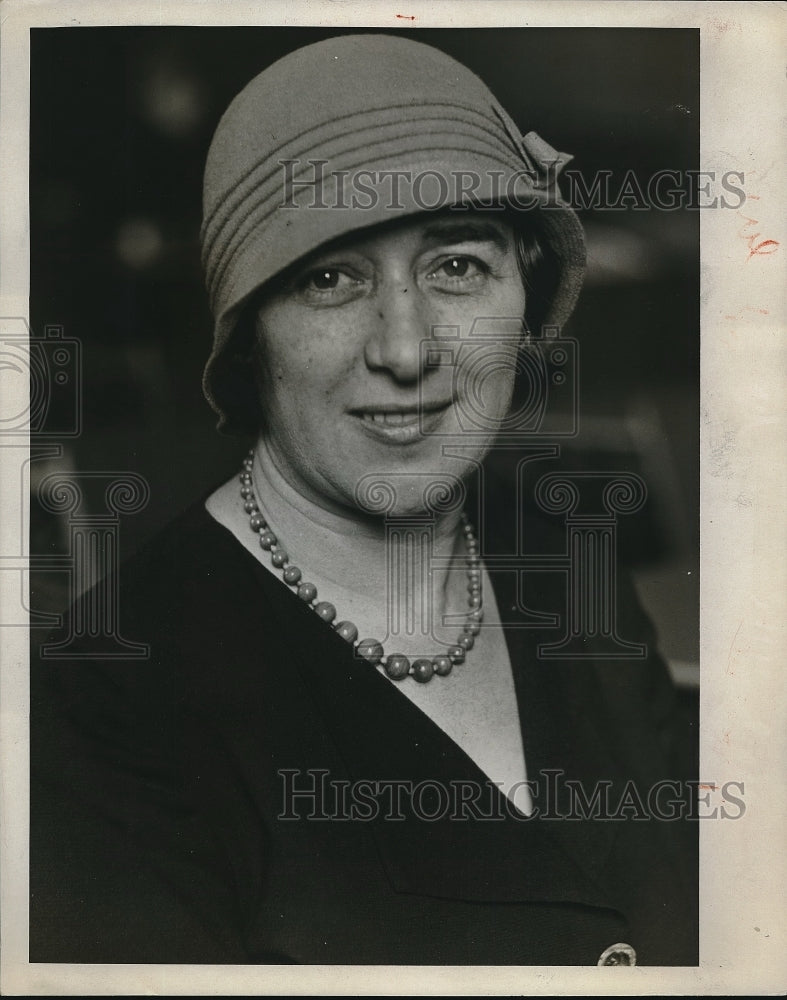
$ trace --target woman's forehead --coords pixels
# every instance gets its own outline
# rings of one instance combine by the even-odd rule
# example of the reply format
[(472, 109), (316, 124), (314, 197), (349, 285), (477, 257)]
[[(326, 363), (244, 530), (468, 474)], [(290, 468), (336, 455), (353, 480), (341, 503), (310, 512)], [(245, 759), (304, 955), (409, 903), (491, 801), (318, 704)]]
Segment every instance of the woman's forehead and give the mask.
[(503, 252), (513, 247), (514, 227), (504, 211), (470, 209), (441, 212), (429, 212), (356, 230), (317, 248), (307, 258), (318, 257), (338, 249), (363, 251), (368, 249), (383, 250), (404, 244), (412, 247), (429, 246), (435, 244), (474, 242), (491, 244)]

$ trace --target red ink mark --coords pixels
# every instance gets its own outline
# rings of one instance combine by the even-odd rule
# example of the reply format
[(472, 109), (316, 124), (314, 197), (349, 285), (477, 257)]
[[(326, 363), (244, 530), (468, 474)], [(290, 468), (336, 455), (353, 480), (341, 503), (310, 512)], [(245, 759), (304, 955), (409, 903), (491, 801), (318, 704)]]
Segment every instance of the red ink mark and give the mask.
[(758, 226), (759, 224), (758, 220), (741, 215), (745, 221), (740, 234), (746, 243), (749, 249), (749, 259), (756, 255), (768, 255), (773, 254), (780, 245), (778, 241), (771, 239), (759, 240), (763, 233), (757, 232), (747, 234), (746, 230)]
[(746, 306), (737, 314), (725, 314), (724, 318), (734, 321), (744, 319), (744, 312), (752, 312), (764, 315), (769, 315), (769, 310), (767, 309), (757, 308)]
[(416, 19), (416, 15), (408, 15), (396, 14), (395, 16), (400, 19), (405, 19), (413, 21)]
[[(779, 242), (771, 239), (763, 241), (750, 249), (750, 257), (756, 254), (763, 255), (767, 255), (775, 252), (775, 248), (779, 246)], [(774, 249), (764, 250), (765, 247), (773, 247)]]
[(714, 783), (700, 783), (699, 787), (703, 789), (714, 791), (717, 789), (717, 785)]

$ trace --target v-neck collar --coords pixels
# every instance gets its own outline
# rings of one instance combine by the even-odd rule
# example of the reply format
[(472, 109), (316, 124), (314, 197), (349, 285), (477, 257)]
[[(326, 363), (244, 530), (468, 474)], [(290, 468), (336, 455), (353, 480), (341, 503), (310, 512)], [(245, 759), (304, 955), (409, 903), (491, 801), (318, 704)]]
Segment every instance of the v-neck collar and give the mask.
[[(350, 647), (224, 529), (249, 563), (269, 603), (272, 625), (286, 622), (291, 630), (290, 659), (309, 689), (326, 728), (343, 761), (350, 781), (378, 783), (384, 788), (405, 787), (403, 818), (386, 818), (384, 813), (368, 824), (389, 882), (398, 891), (477, 901), (563, 901), (613, 909), (614, 903), (599, 877), (615, 836), (614, 823), (519, 817), (471, 758), (435, 723), (376, 670), (354, 656)], [(603, 771), (611, 759), (602, 751), (604, 737), (577, 711), (591, 678), (586, 664), (579, 671), (538, 664), (535, 654), (538, 636), (529, 629), (506, 629), (529, 776), (537, 779), (545, 769), (562, 770), (579, 781)], [(408, 792), (426, 783), (449, 791), (448, 813), (432, 822), (418, 817), (409, 806)], [(503, 575), (493, 582), (500, 611), (517, 605)], [(474, 794), (485, 789), (476, 811), (493, 818), (479, 818), (467, 803), (462, 809), (461, 796)]]

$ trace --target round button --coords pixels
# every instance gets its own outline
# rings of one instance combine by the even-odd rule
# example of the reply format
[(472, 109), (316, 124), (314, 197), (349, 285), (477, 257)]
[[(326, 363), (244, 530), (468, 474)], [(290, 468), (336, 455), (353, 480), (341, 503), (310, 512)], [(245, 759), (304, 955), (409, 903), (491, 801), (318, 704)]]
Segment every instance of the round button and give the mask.
[(597, 966), (633, 966), (637, 965), (635, 949), (630, 945), (626, 943), (617, 943), (610, 946), (603, 951), (598, 960)]

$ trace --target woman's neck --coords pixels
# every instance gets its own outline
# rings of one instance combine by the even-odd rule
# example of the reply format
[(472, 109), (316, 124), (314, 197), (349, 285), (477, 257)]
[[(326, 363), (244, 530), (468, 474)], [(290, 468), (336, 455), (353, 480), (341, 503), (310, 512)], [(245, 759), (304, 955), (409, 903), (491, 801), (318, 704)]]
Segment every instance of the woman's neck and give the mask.
[[(411, 527), (406, 533), (409, 564), (428, 567), (432, 575), (432, 594), (445, 593), (449, 571), (446, 564), (460, 554), (458, 547), (461, 541), (461, 510), (433, 516), (426, 521), (422, 517), (397, 518), (396, 529), (383, 517), (370, 517), (355, 511), (323, 506), (305, 496), (291, 484), (279, 468), (273, 452), (262, 435), (255, 448), (252, 475), (256, 499), (263, 514), (294, 564), (299, 565), (306, 579), (309, 573), (332, 582), (347, 590), (374, 595), (378, 600), (391, 574), (392, 562), (401, 556), (404, 536), (401, 529)], [(427, 580), (410, 582), (414, 599), (428, 584)]]

